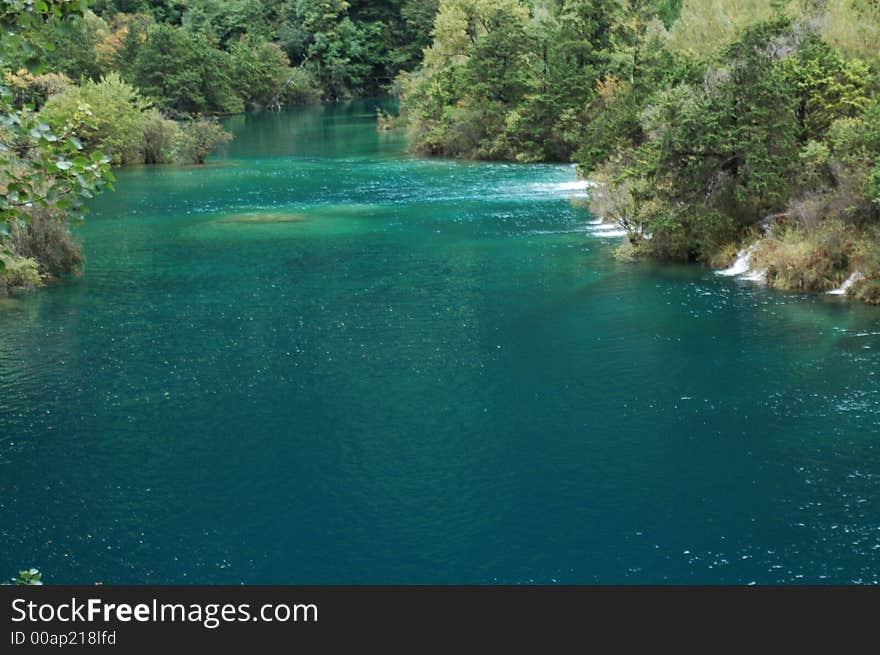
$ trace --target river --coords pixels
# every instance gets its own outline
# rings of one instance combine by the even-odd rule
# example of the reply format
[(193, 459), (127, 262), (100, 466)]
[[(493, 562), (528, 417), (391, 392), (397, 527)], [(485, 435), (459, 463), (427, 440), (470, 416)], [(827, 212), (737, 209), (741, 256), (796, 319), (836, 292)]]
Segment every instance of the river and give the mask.
[(401, 131), (376, 132), (374, 105), (363, 102), (228, 119), (236, 140), (205, 167), (146, 167), (119, 171), (116, 192), (101, 196), (81, 229), (88, 264), (82, 277), (2, 303), (0, 319), (0, 574), (38, 566), (48, 583), (686, 583), (877, 583), (880, 570), (880, 310), (834, 298), (779, 293), (698, 267), (620, 263), (612, 256), (620, 237), (595, 230), (572, 166), (468, 163), (412, 158)]

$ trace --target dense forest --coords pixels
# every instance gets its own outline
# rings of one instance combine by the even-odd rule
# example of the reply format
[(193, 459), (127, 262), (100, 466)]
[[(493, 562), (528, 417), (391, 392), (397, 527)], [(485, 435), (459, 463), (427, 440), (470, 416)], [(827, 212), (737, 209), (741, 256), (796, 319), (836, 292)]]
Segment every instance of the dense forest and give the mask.
[(591, 204), (595, 213), (626, 228), (630, 236), (620, 255), (706, 262), (718, 268), (730, 264), (745, 242), (759, 241), (749, 252), (750, 266), (773, 286), (789, 290), (828, 291), (851, 279), (850, 294), (870, 302), (880, 302), (880, 111), (878, 92), (880, 57), (880, 4), (874, 0), (684, 0), (560, 0), (527, 4), (514, 0), (450, 0), (442, 2), (422, 69), (401, 79), (414, 145), (422, 153), (481, 159), (576, 162), (584, 176), (598, 183)]
[(68, 235), (67, 219), (80, 217), (83, 201), (112, 179), (109, 164), (201, 162), (216, 145), (230, 139), (210, 115), (391, 92), (401, 95), (402, 116), (415, 150), (425, 155), (524, 162), (572, 162), (595, 183), (590, 204), (596, 214), (625, 228), (629, 236), (620, 256), (704, 262), (717, 268), (726, 266), (749, 244), (750, 265), (774, 287), (827, 292), (850, 279), (849, 295), (880, 304), (880, 2), (873, 0), (355, 0), (116, 0), (36, 2), (2, 0), (3, 121), (0, 125), (0, 204), (3, 245), (0, 291), (76, 270), (82, 259)]

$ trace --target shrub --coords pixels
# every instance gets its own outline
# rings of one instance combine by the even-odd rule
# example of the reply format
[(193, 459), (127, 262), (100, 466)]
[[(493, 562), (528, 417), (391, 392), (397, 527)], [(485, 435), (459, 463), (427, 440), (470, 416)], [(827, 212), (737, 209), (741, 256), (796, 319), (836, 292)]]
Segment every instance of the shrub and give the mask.
[(18, 257), (22, 257), (35, 261), (38, 265), (40, 275), (48, 277), (58, 277), (79, 272), (84, 261), (80, 248), (72, 240), (66, 214), (59, 209), (41, 209), (32, 211), (30, 221), (23, 224), (13, 224), (10, 235), (10, 243), (13, 251)]
[(738, 228), (730, 217), (716, 210), (703, 206), (690, 208), (674, 207), (660, 200), (654, 200), (643, 204), (640, 212), (643, 224), (651, 235), (651, 239), (643, 241), (641, 248), (643, 252), (657, 258), (682, 261), (707, 261), (724, 248), (738, 236)]
[(122, 80), (118, 73), (111, 73), (98, 82), (86, 81), (80, 86), (72, 86), (64, 92), (49, 99), (40, 114), (50, 121), (63, 122), (78, 111), (81, 106), (86, 105), (91, 113), (89, 123), (79, 132), (79, 138), (86, 147), (99, 149), (117, 164), (142, 163), (144, 147), (144, 113), (149, 107), (149, 103), (141, 97), (136, 89)]
[(0, 261), (3, 265), (0, 269), (0, 297), (7, 295), (12, 291), (19, 290), (24, 290), (42, 285), (42, 279), (39, 272), (39, 265), (34, 259), (12, 255), (0, 255)]
[(814, 229), (793, 225), (777, 227), (761, 242), (753, 257), (753, 268), (766, 270), (768, 283), (772, 286), (785, 290), (818, 292), (831, 290), (840, 286), (850, 272), (852, 257), (856, 251), (858, 236), (854, 228), (835, 218), (824, 221)]
[(144, 144), (143, 145), (142, 162), (146, 164), (164, 164), (173, 162), (175, 155), (175, 146), (179, 127), (176, 122), (165, 118), (156, 110), (149, 110), (143, 117)]
[(857, 245), (851, 258), (851, 269), (862, 274), (861, 278), (849, 289), (849, 296), (870, 304), (880, 304), (880, 226), (875, 225), (862, 231)]
[(198, 164), (203, 164), (206, 158), (216, 147), (230, 142), (234, 138), (232, 134), (224, 130), (215, 119), (198, 118), (182, 124), (177, 134), (176, 141), (177, 160)]

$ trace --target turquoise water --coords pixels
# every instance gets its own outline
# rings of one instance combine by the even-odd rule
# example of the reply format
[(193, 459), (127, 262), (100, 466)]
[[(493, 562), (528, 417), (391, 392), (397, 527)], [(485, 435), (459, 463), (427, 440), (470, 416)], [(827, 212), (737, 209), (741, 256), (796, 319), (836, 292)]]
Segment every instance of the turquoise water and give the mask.
[(372, 105), (352, 104), (230, 120), (237, 139), (208, 167), (123, 169), (115, 192), (101, 197), (81, 232), (89, 262), (83, 277), (2, 304), (0, 317), (0, 571), (36, 565), (52, 583), (876, 583), (880, 574), (880, 310), (829, 298), (782, 294), (694, 267), (619, 264), (611, 256), (617, 240), (592, 233), (572, 168), (424, 161), (409, 157), (401, 133), (376, 133)]

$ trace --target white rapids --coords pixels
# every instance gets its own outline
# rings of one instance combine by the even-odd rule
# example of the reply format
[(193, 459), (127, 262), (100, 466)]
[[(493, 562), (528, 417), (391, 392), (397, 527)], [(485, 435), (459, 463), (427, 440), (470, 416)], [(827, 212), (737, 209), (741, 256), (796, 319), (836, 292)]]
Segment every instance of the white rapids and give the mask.
[(594, 183), (588, 180), (578, 180), (578, 181), (555, 184), (555, 189), (558, 191), (584, 191), (596, 185)]
[(627, 231), (615, 223), (605, 223), (600, 220), (590, 222), (587, 226), (588, 232), (597, 237), (602, 238), (619, 238), (627, 235)]
[(844, 296), (853, 285), (864, 278), (864, 274), (858, 271), (852, 273), (842, 285), (838, 288), (828, 292), (828, 295)]
[(731, 266), (722, 270), (716, 271), (717, 275), (729, 277), (735, 277), (746, 280), (758, 282), (764, 282), (766, 279), (766, 271), (754, 271), (752, 268), (752, 258), (759, 244), (755, 243), (746, 248), (742, 249)]

